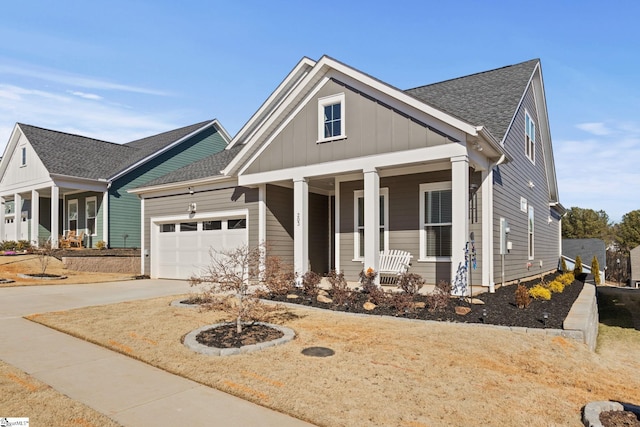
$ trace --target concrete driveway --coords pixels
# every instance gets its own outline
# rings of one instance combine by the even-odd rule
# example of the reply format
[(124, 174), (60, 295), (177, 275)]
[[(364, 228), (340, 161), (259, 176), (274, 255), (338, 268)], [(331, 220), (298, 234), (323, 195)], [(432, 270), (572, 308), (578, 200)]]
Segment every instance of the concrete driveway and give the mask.
[(201, 426), (309, 426), (310, 424), (174, 375), (114, 352), (23, 319), (24, 315), (186, 293), (191, 290), (187, 282), (168, 280), (140, 280), (80, 285), (58, 285), (0, 288), (0, 359), (24, 371), (68, 396), (101, 412), (125, 426)]

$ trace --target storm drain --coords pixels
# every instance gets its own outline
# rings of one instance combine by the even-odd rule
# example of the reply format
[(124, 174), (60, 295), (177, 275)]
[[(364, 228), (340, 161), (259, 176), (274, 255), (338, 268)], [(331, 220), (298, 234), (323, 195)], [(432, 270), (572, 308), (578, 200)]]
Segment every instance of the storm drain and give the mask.
[(331, 356), (335, 354), (334, 350), (331, 349), (326, 347), (309, 347), (302, 350), (302, 354), (307, 356), (320, 357), (326, 357)]

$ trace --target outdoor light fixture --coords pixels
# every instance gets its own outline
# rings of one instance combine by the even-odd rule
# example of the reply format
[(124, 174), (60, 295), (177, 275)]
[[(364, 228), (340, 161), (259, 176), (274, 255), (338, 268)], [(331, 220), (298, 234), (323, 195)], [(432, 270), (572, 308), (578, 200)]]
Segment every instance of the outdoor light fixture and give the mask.
[(483, 323), (486, 323), (486, 320), (488, 316), (488, 310), (485, 308), (483, 308), (482, 313), (482, 319)]
[(547, 322), (549, 318), (549, 313), (547, 312), (543, 312), (543, 323), (545, 327), (547, 326)]

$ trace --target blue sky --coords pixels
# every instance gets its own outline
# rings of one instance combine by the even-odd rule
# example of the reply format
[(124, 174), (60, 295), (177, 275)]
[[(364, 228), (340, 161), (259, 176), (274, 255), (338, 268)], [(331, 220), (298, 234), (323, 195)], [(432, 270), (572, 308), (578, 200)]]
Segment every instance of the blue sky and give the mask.
[(618, 222), (624, 214), (640, 208), (640, 84), (640, 27), (637, 23), (639, 1), (538, 1), (534, 2), (492, 1), (427, 2), (423, 1), (366, 2), (208, 1), (27, 1), (2, 3), (0, 33), (0, 150), (4, 148), (16, 121), (116, 142), (124, 142), (215, 117), (233, 136), (303, 56), (318, 60), (324, 53), (401, 89), (405, 89), (537, 58), (542, 62), (561, 203), (568, 208), (574, 206), (606, 211), (611, 220)]

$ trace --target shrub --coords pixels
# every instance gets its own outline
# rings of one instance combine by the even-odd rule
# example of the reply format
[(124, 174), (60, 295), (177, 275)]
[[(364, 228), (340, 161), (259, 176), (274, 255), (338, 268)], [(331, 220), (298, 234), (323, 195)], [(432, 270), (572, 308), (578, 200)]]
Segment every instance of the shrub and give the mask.
[(559, 280), (566, 286), (570, 285), (571, 284), (575, 281), (575, 277), (573, 273), (572, 272), (568, 272), (558, 277), (557, 280)]
[(27, 250), (31, 249), (31, 244), (29, 241), (25, 240), (20, 240), (17, 242), (16, 249), (20, 251)]
[(576, 257), (574, 269), (574, 276), (577, 276), (583, 273), (582, 262), (580, 255), (576, 256)]
[(403, 272), (398, 278), (397, 287), (401, 289), (405, 293), (410, 295), (414, 295), (418, 293), (420, 289), (424, 286), (425, 280), (420, 275), (413, 273)]
[(318, 294), (320, 289), (319, 285), (322, 279), (322, 277), (313, 271), (309, 271), (302, 276), (302, 284), (303, 288), (302, 289), (304, 294), (309, 296), (316, 297)]
[(556, 279), (556, 280), (551, 281), (546, 287), (553, 293), (562, 293), (564, 290), (565, 285), (560, 281)]
[(452, 286), (449, 282), (440, 281), (436, 286), (433, 292), (427, 295), (427, 304), (431, 312), (441, 311), (445, 310), (449, 303)]
[(359, 274), (359, 280), (362, 285), (363, 291), (367, 293), (371, 292), (374, 288), (378, 288), (375, 282), (375, 280), (378, 275), (378, 273), (371, 267), (366, 270), (362, 270)]
[(413, 295), (406, 293), (395, 293), (390, 296), (389, 301), (389, 305), (396, 310), (396, 314), (402, 314), (410, 312), (414, 310), (415, 308), (413, 301)]
[(102, 240), (98, 240), (100, 241), (96, 242), (96, 248), (100, 250), (102, 250), (106, 248), (106, 243)]
[(597, 257), (594, 254), (591, 265), (591, 271), (594, 276), (595, 284), (600, 286), (601, 282), (599, 271), (600, 271), (599, 264)]
[(529, 295), (535, 299), (548, 300), (552, 299), (551, 298), (551, 291), (547, 288), (540, 284), (538, 284), (529, 290)]
[(561, 271), (565, 273), (568, 271), (568, 268), (564, 257), (561, 257)]
[(9, 240), (10, 241), (3, 241), (2, 244), (2, 250), (7, 251), (15, 251), (17, 248), (17, 243), (18, 242)]
[(529, 291), (526, 286), (519, 283), (515, 292), (515, 299), (517, 307), (521, 309), (527, 308), (531, 301), (531, 296), (529, 295)]
[(356, 298), (351, 289), (350, 290), (342, 272), (339, 273), (334, 270), (332, 270), (327, 277), (329, 282), (331, 286), (331, 294), (334, 305), (339, 306), (347, 305), (347, 306), (351, 305), (355, 302)]
[(264, 269), (262, 273), (262, 282), (270, 293), (276, 295), (286, 295), (292, 289), (295, 278), (292, 267), (283, 263), (279, 257), (275, 256), (267, 256), (265, 259)]

